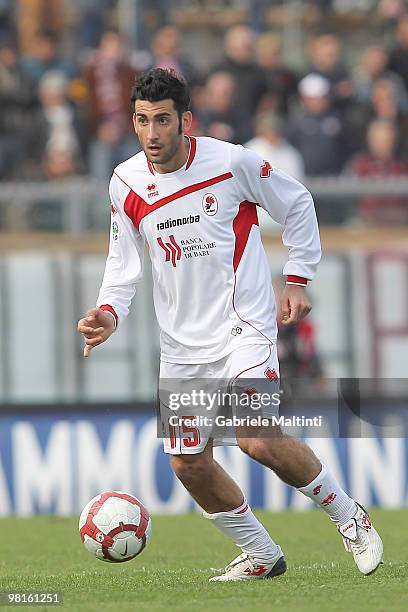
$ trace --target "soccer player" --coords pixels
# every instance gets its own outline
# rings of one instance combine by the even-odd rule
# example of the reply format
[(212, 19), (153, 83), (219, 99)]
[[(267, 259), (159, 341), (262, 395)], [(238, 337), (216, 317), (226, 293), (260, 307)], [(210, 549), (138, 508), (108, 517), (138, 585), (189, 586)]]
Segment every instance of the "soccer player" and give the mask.
[[(148, 244), (153, 271), (155, 309), (161, 332), (160, 379), (225, 379), (234, 383), (244, 377), (255, 380), (278, 379), (276, 311), (268, 262), (261, 241), (257, 217), (257, 206), (264, 208), (283, 228), (283, 243), (288, 247), (289, 257), (283, 271), (287, 284), (280, 298), (283, 324), (297, 323), (312, 310), (304, 288), (313, 277), (320, 258), (320, 242), (312, 197), (304, 186), (247, 149), (211, 138), (186, 136), (191, 126), (190, 98), (186, 84), (171, 71), (152, 69), (137, 79), (132, 95), (134, 127), (143, 150), (115, 168), (110, 184), (111, 230), (109, 253), (97, 305), (78, 322), (78, 330), (85, 338), (84, 356), (110, 337), (127, 315), (136, 286), (142, 277), (144, 244)], [(227, 566), (224, 573), (210, 579), (216, 581), (270, 578), (286, 572), (286, 564), (282, 551), (252, 512), (240, 488), (213, 458), (214, 438), (204, 429), (180, 426), (163, 439), (165, 452), (170, 453), (174, 472), (214, 525), (240, 548), (242, 553)], [(252, 458), (275, 472), (282, 480), (296, 488), (323, 509), (335, 524), (362, 574), (371, 574), (383, 560), (383, 544), (366, 511), (347, 495), (328, 469), (302, 441), (285, 435), (275, 424), (264, 436), (261, 425), (255, 432), (241, 428), (233, 442)], [(221, 439), (215, 443), (232, 443)]]

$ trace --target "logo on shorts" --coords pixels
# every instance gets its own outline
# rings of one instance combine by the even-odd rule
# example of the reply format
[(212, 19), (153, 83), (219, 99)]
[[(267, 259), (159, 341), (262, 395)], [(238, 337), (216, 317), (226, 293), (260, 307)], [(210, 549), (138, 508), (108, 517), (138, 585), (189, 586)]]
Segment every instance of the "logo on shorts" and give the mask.
[(264, 372), (264, 374), (268, 379), (272, 381), (276, 381), (279, 380), (279, 377), (275, 369), (272, 369), (268, 367)]
[(202, 204), (204, 212), (209, 216), (212, 216), (216, 214), (218, 209), (218, 202), (216, 196), (210, 193), (208, 193), (203, 196)]
[(117, 222), (115, 220), (112, 224), (112, 237), (114, 241), (117, 241), (119, 236), (119, 227)]
[(231, 333), (233, 336), (240, 335), (242, 332), (242, 328), (238, 326), (232, 328)]

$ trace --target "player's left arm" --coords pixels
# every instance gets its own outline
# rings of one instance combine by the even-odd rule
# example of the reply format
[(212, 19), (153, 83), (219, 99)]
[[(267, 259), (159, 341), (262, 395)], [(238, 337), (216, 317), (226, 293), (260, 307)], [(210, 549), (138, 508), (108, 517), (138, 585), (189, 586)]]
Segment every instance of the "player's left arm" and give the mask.
[(238, 146), (234, 172), (239, 182), (243, 195), (250, 201), (255, 203), (265, 209), (275, 221), (282, 225), (283, 229), (282, 239), (289, 252), (288, 260), (283, 269), (283, 274), (286, 278), (286, 285), (281, 297), (282, 324), (296, 323), (307, 315), (312, 308), (305, 289), (308, 281), (313, 279), (321, 256), (321, 250), (319, 232), (313, 199), (309, 191), (299, 182), (261, 158), (255, 153)]

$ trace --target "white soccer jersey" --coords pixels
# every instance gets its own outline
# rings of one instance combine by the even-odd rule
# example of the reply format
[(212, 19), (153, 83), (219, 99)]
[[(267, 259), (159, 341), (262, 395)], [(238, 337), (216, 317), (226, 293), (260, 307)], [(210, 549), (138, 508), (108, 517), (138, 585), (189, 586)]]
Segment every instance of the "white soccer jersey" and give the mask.
[(178, 363), (200, 363), (216, 361), (242, 345), (275, 343), (277, 332), (275, 305), (269, 266), (261, 240), (257, 216), (257, 205), (266, 209), (274, 220), (283, 225), (283, 243), (289, 248), (289, 258), (282, 273), (295, 282), (305, 283), (313, 277), (321, 255), (318, 229), (312, 197), (304, 186), (244, 147), (205, 137), (190, 138), (190, 150), (186, 164), (176, 171), (159, 175), (142, 151), (116, 167), (110, 183), (112, 217), (109, 253), (97, 305), (111, 312), (119, 324), (127, 315), (137, 282), (142, 279), (144, 243), (148, 244), (153, 272), (155, 309), (161, 332), (161, 357), (163, 361)]

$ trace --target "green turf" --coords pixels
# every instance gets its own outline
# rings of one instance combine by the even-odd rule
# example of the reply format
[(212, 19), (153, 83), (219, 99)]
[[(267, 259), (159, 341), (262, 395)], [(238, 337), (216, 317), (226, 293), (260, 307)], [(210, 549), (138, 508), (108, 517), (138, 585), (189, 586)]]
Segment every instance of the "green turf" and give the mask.
[(224, 584), (208, 583), (208, 578), (215, 573), (211, 568), (221, 568), (237, 554), (237, 549), (214, 529), (210, 522), (196, 514), (154, 517), (152, 538), (141, 556), (125, 564), (107, 564), (93, 558), (83, 547), (78, 535), (76, 520), (51, 517), (40, 517), (25, 519), (0, 519), (0, 592), (11, 590), (45, 592), (60, 590), (65, 596), (64, 606), (59, 608), (36, 607), (37, 610), (60, 609), (66, 611), (169, 611), (209, 612), (221, 610), (254, 611), (269, 610), (279, 612), (324, 611), (371, 612), (408, 610), (408, 572), (407, 533), (408, 511), (390, 511), (376, 510), (371, 513), (385, 543), (385, 562), (373, 576), (364, 577), (356, 569), (350, 555), (346, 553), (334, 527), (322, 512), (297, 513), (293, 512), (277, 513), (258, 512), (258, 515), (283, 548), (288, 564), (288, 571), (284, 576), (271, 580)]

